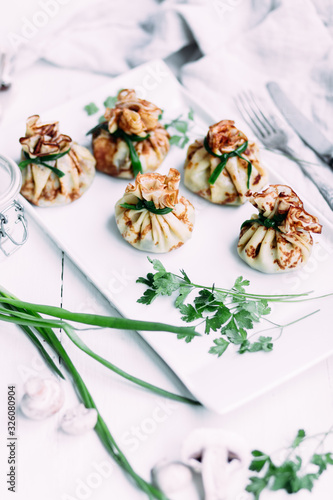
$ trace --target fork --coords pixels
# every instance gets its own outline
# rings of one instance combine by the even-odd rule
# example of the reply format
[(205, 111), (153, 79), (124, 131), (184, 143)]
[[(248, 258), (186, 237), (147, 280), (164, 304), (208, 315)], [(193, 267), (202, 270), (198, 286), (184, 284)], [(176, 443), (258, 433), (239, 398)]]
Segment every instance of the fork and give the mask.
[(276, 118), (271, 111), (267, 111), (259, 98), (251, 91), (242, 91), (234, 100), (238, 109), (245, 121), (258, 137), (264, 146), (269, 149), (278, 150), (284, 153), (298, 164), (305, 175), (307, 175), (317, 187), (325, 199), (333, 211), (333, 187), (328, 186), (323, 177), (309, 164), (297, 159), (296, 154), (288, 144), (289, 140), (287, 133), (279, 126)]

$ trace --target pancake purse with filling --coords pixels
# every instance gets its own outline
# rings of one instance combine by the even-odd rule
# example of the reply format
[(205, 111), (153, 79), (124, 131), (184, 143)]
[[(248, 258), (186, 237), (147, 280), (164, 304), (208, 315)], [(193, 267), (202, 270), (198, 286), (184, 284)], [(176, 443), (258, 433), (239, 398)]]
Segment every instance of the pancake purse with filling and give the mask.
[(38, 114), (27, 118), (26, 135), (19, 140), (22, 147), (22, 160), (19, 165), (22, 171), (22, 184), (21, 193), (27, 200), (36, 205), (44, 207), (67, 204), (82, 196), (92, 183), (95, 173), (95, 160), (87, 148), (83, 147), (72, 141), (71, 137), (59, 133), (58, 122), (52, 122), (42, 123)]
[(156, 170), (163, 161), (169, 150), (169, 135), (165, 128), (158, 122), (162, 114), (162, 110), (148, 101), (138, 98), (134, 90), (125, 89), (120, 91), (114, 108), (107, 108), (104, 116), (106, 121), (100, 124), (90, 131), (93, 135), (92, 144), (97, 169), (111, 176), (130, 179), (136, 177), (137, 173), (143, 173)]
[(246, 201), (245, 194), (248, 190), (257, 191), (261, 190), (268, 181), (267, 173), (260, 161), (259, 150), (255, 142), (249, 142), (245, 134), (236, 128), (232, 120), (223, 120), (209, 127), (207, 137), (195, 141), (188, 149), (185, 165), (185, 174), (184, 181), (187, 188), (202, 197), (216, 204), (241, 205)]
[(126, 188), (124, 196), (118, 201), (115, 207), (116, 222), (119, 230), (125, 240), (138, 249), (146, 252), (163, 253), (168, 252), (181, 246), (191, 237), (194, 223), (194, 207), (185, 197), (179, 197), (178, 191), (180, 179), (180, 173), (175, 169), (170, 169), (168, 176), (155, 173), (143, 174), (138, 174), (135, 181), (135, 185), (129, 184)]
[(252, 215), (251, 219), (247, 220), (242, 224), (238, 245), (238, 254), (251, 267), (265, 273), (271, 273), (286, 272), (298, 269), (305, 265), (310, 256), (313, 244), (311, 233), (321, 233), (322, 227), (319, 223), (317, 217), (310, 215), (304, 210), (303, 203), (297, 195), (289, 186), (281, 185), (272, 185), (260, 193), (254, 193), (250, 191), (245, 196), (260, 213)]

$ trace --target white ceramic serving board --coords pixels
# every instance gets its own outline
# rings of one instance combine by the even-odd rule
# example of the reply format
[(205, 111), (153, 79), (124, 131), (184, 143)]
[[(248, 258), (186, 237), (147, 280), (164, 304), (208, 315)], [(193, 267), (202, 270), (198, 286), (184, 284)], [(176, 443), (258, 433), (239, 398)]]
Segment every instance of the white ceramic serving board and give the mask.
[[(312, 302), (276, 305), (270, 320), (285, 324), (318, 309), (318, 313), (287, 328), (275, 345), (273, 352), (239, 355), (232, 346), (220, 359), (207, 353), (214, 340), (211, 335), (195, 339), (190, 345), (167, 333), (142, 333), (145, 339), (168, 364), (198, 399), (209, 408), (224, 413), (269, 390), (313, 365), (333, 353), (333, 340), (331, 322), (332, 297)], [(174, 309), (171, 298), (159, 298), (150, 307), (136, 303), (146, 287), (135, 283), (136, 278), (153, 270), (146, 254), (135, 249), (122, 239), (115, 222), (114, 205), (123, 193), (128, 181), (97, 173), (92, 186), (82, 198), (65, 207), (43, 209), (34, 207), (25, 202), (26, 210), (67, 254), (82, 271), (124, 316), (137, 319), (154, 320), (181, 325), (179, 310)], [(194, 195), (181, 184), (181, 193), (190, 199), (196, 209), (196, 221), (192, 239), (182, 247), (168, 254), (149, 254), (161, 260), (168, 270), (175, 272), (184, 267), (193, 282), (230, 288), (240, 274), (251, 281), (250, 291), (258, 293), (298, 293), (314, 290), (316, 296), (333, 291), (331, 279), (333, 268), (333, 227), (303, 198), (307, 211), (318, 216), (324, 227), (323, 234), (315, 238), (314, 250), (309, 263), (300, 271), (286, 274), (266, 275), (249, 268), (237, 255), (236, 248), (240, 225), (255, 212), (250, 203), (240, 207), (216, 206)], [(208, 125), (230, 116), (215, 117), (206, 112), (181, 86), (163, 62), (153, 61), (117, 78), (111, 79), (110, 83), (44, 114), (41, 119), (60, 120), (60, 130), (82, 145), (90, 146), (90, 138), (84, 134), (96, 124), (97, 117), (103, 113), (103, 102), (108, 95), (115, 95), (120, 88), (136, 88), (141, 96), (149, 99), (164, 110), (164, 118), (167, 122), (192, 108), (195, 113), (195, 126), (191, 132), (193, 138), (206, 132)], [(7, 144), (4, 153), (17, 160), (20, 154), (18, 138), (24, 135), (25, 123), (20, 123), (9, 130)], [(158, 172), (167, 173), (170, 167), (178, 168), (182, 174), (186, 151), (174, 146)], [(271, 183), (289, 183), (274, 173), (283, 157), (266, 152), (262, 156), (269, 169)], [(84, 106), (91, 102), (99, 104), (101, 112), (90, 117), (84, 111)], [(270, 327), (266, 322), (257, 329)], [(278, 331), (266, 333), (278, 337)], [(241, 125), (244, 132), (250, 132)]]

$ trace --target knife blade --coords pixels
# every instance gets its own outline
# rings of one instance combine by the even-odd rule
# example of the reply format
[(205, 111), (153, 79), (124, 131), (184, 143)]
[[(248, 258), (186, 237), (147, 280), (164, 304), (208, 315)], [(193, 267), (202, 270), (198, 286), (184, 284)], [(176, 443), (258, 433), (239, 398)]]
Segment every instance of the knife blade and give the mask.
[(308, 146), (327, 163), (333, 168), (333, 145), (323, 134), (315, 124), (314, 124), (301, 113), (282, 90), (278, 83), (274, 82), (268, 82), (267, 88), (274, 102), (287, 121)]

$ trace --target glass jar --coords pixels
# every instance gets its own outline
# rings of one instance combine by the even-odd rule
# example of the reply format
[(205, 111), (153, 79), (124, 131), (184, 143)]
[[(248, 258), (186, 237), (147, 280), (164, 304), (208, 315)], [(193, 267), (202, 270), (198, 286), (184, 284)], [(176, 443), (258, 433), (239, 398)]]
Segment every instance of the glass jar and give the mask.
[(23, 206), (16, 200), (21, 187), (22, 179), (20, 170), (17, 164), (9, 158), (0, 154), (0, 250), (6, 257), (13, 253), (25, 243), (28, 237), (27, 222), (25, 218)]

